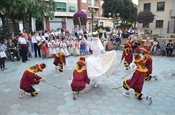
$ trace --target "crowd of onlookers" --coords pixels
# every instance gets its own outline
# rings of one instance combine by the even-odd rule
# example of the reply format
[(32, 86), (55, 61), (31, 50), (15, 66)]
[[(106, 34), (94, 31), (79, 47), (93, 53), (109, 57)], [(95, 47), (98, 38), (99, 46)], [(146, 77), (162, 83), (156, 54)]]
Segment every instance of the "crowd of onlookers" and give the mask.
[[(24, 28), (22, 32), (21, 33), (20, 31), (18, 36), (14, 36), (12, 33), (8, 39), (4, 39), (0, 45), (0, 69), (2, 70), (6, 69), (5, 64), (5, 60), (7, 59), (11, 61), (17, 61), (21, 60), (24, 64), (26, 61), (30, 61), (29, 58), (34, 57), (49, 58), (54, 57), (57, 53), (62, 52), (67, 56), (73, 55), (74, 56), (83, 55), (87, 54), (92, 53), (89, 47), (84, 44), (82, 40), (81, 40), (83, 36), (81, 35), (84, 35), (85, 39), (88, 39), (89, 35), (87, 30), (78, 27), (73, 29), (71, 34), (67, 31), (63, 29), (59, 28), (56, 30), (47, 31), (41, 32), (33, 32), (27, 33)], [(144, 47), (149, 47), (152, 55), (157, 55), (157, 52), (160, 51), (162, 56), (172, 56), (173, 54), (173, 50), (175, 50), (175, 43), (171, 40), (167, 43), (164, 41), (159, 42), (156, 38), (152, 41), (151, 42), (148, 38), (144, 43)], [(121, 44), (122, 39), (124, 39), (121, 32), (120, 31), (114, 32), (108, 36), (106, 35), (106, 31), (100, 30), (98, 30), (99, 36), (103, 45), (104, 45), (106, 51), (114, 50), (115, 49), (117, 50)], [(140, 52), (140, 41), (136, 38), (138, 37), (128, 36), (126, 43), (127, 42), (128, 42), (133, 45), (132, 46), (134, 52)]]
[[(85, 45), (81, 39), (80, 35), (83, 35), (83, 30), (80, 29), (82, 28), (77, 28), (75, 29), (73, 34), (71, 36), (69, 32), (64, 30), (64, 29), (59, 28), (56, 30), (54, 30), (42, 32), (35, 32), (27, 33), (24, 28), (22, 32), (21, 33), (20, 31), (18, 36), (14, 36), (12, 33), (11, 35), (8, 39), (4, 39), (0, 45), (0, 64), (1, 68), (0, 69), (2, 70), (6, 69), (5, 66), (5, 61), (6, 59), (12, 61), (17, 61), (21, 60), (24, 63), (26, 63), (26, 61), (30, 61), (29, 58), (33, 57), (38, 58), (36, 57), (46, 58), (50, 58), (54, 57), (57, 53), (62, 52), (67, 56), (74, 55), (74, 56), (77, 55), (77, 56), (82, 54), (84, 55), (89, 53), (89, 48)], [(86, 36), (85, 38), (87, 38), (87, 37), (86, 33), (84, 31), (84, 36)]]

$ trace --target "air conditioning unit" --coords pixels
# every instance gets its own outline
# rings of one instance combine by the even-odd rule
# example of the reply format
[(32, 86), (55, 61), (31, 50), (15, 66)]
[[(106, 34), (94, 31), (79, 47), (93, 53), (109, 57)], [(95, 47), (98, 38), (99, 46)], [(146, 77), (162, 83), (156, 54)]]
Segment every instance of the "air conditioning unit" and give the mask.
[(67, 22), (67, 18), (65, 17), (63, 18), (62, 19), (63, 22)]

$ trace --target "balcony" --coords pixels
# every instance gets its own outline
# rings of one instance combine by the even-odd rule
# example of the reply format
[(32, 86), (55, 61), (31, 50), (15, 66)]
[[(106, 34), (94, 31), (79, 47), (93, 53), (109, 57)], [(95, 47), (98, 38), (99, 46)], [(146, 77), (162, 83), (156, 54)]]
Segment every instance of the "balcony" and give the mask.
[(99, 7), (99, 5), (98, 2), (94, 3), (93, 7), (94, 6), (95, 7)]
[(170, 15), (171, 17), (175, 17), (175, 9), (171, 9), (170, 11)]
[(69, 17), (73, 17), (73, 16), (75, 12), (65, 12), (55, 11), (54, 16)]
[(88, 3), (88, 7), (92, 7), (99, 8), (99, 3), (95, 1), (93, 2), (89, 0)]
[[(95, 15), (94, 13), (94, 18), (99, 18), (99, 14), (97, 12)], [(91, 18), (91, 13), (87, 13), (87, 17), (90, 18)]]

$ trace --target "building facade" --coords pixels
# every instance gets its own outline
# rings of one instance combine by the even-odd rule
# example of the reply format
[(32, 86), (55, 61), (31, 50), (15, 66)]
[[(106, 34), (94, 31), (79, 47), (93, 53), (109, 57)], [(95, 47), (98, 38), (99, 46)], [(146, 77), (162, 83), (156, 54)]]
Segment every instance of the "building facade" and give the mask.
[(155, 18), (153, 22), (148, 25), (145, 26), (145, 25), (138, 23), (137, 24), (139, 30), (140, 28), (140, 31), (144, 32), (145, 29), (153, 30), (151, 31), (155, 34), (163, 35), (170, 34), (175, 34), (175, 0), (138, 0), (138, 10), (139, 12), (144, 11), (151, 11), (155, 16)]
[(107, 26), (112, 27), (113, 24), (111, 19), (103, 17), (102, 16), (102, 8), (103, 0), (78, 0), (78, 10), (80, 11), (84, 11), (87, 15), (88, 20), (87, 21), (86, 28), (90, 31), (92, 31), (92, 29), (94, 30), (96, 26), (101, 26), (105, 27)]
[(51, 19), (45, 18), (44, 21), (44, 28), (47, 30), (52, 30), (52, 29), (56, 30), (57, 28), (61, 28), (69, 30), (71, 32), (74, 27), (73, 21), (73, 17), (74, 13), (78, 11), (77, 6), (77, 0), (55, 0), (56, 4), (56, 10), (54, 14), (55, 18)]

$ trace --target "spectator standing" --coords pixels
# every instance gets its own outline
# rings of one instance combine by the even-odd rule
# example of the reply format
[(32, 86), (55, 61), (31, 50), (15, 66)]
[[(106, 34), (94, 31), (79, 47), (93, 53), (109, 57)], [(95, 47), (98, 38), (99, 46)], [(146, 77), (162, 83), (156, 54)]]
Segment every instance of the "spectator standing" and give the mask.
[(5, 71), (3, 70), (8, 68), (5, 68), (5, 58), (7, 57), (3, 47), (1, 43), (0, 44), (0, 67), (1, 71)]
[(29, 61), (27, 58), (27, 47), (28, 49), (27, 45), (27, 41), (25, 37), (24, 37), (22, 33), (19, 33), (20, 38), (19, 36), (18, 41), (20, 45), (21, 49), (22, 62), (25, 63), (27, 62), (25, 61)]
[(47, 30), (45, 30), (44, 36), (47, 41), (49, 39), (49, 35)]

